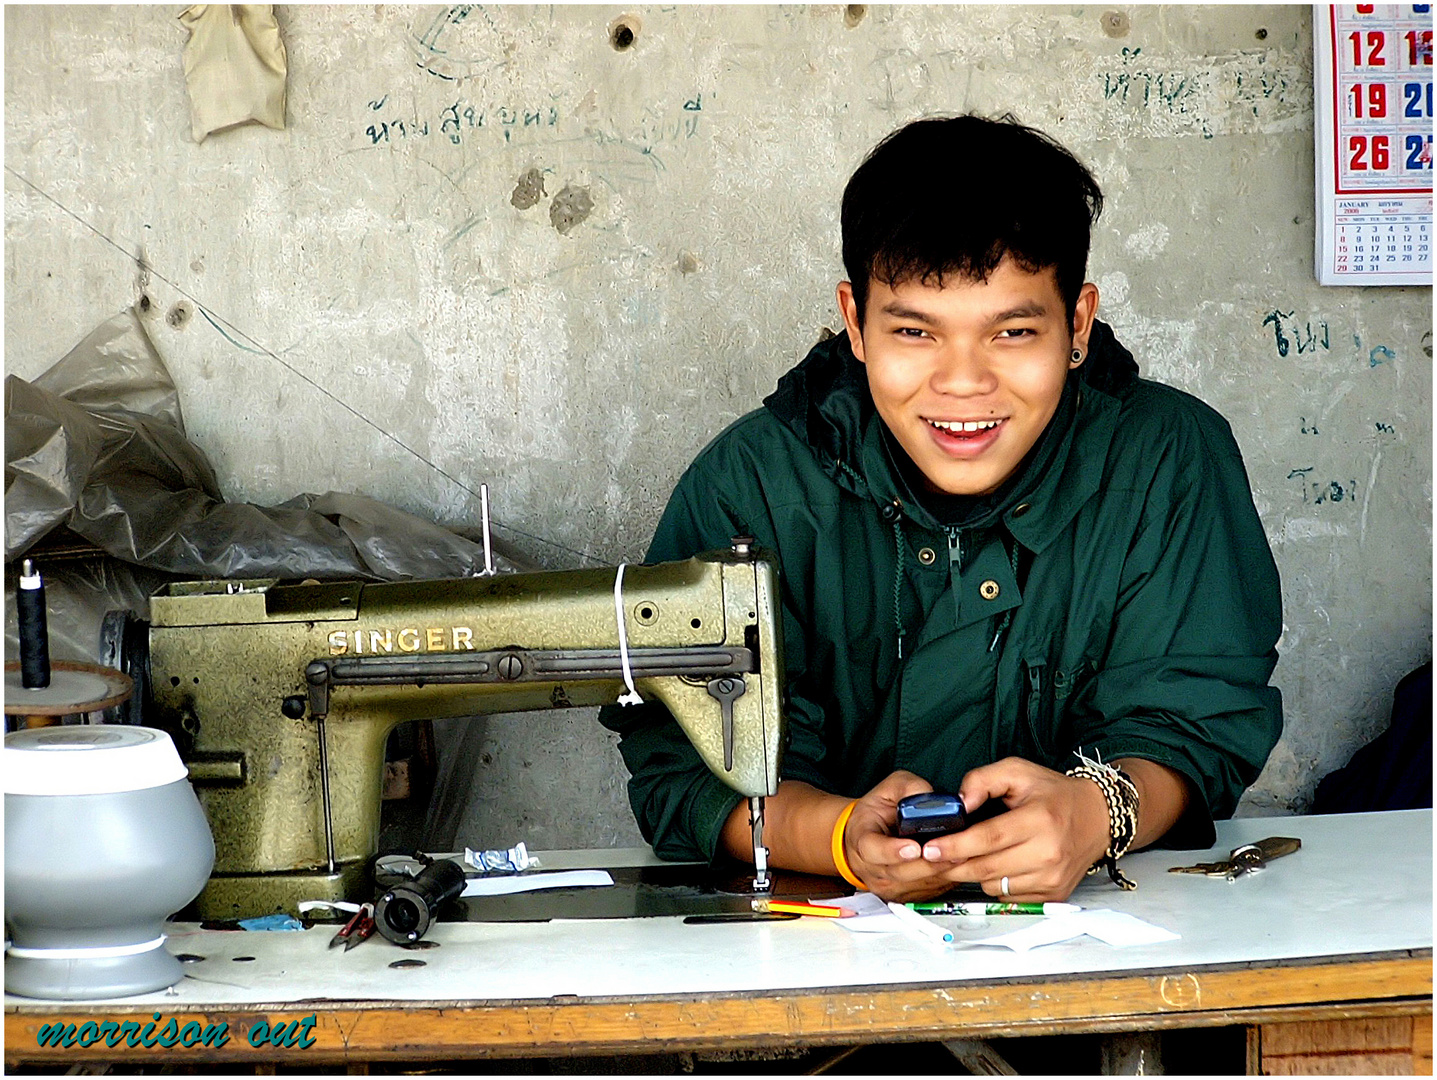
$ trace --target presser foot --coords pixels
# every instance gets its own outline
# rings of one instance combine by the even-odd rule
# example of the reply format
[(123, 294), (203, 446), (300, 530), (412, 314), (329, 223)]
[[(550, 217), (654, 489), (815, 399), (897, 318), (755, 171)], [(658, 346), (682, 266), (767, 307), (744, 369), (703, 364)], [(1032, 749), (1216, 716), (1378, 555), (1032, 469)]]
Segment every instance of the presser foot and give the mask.
[(752, 886), (754, 892), (769, 893), (772, 889), (772, 881), (768, 867), (768, 850), (763, 843), (764, 801), (762, 796), (749, 798), (755, 873)]

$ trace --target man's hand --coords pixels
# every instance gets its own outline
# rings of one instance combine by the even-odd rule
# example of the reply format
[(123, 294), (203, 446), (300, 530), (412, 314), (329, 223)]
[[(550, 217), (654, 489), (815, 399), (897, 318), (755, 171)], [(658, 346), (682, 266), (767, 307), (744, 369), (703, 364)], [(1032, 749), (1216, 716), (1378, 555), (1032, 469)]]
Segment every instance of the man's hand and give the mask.
[(1070, 777), (1012, 756), (967, 773), (958, 793), (969, 815), (991, 799), (1002, 799), (1009, 811), (954, 835), (928, 840), (922, 854), (928, 864), (943, 867), (944, 882), (978, 882), (988, 894), (1001, 898), (1002, 877), (1009, 877), (1008, 899), (1033, 902), (1066, 900), (1090, 867), (1105, 851), (1110, 839), (1107, 805), (1099, 788), (1089, 779)]
[[(1011, 756), (968, 773), (958, 792), (970, 814), (991, 799), (1002, 799), (1010, 811), (959, 833), (925, 842), (889, 835), (896, 826), (896, 805), (904, 796), (932, 791), (932, 785), (912, 772), (896, 770), (858, 800), (844, 831), (845, 855), (851, 869), (868, 888), (883, 899), (920, 900), (937, 896), (959, 882), (979, 882), (990, 896), (1001, 896), (1001, 877), (1008, 876), (1011, 899), (1036, 902), (1066, 899), (1110, 843), (1107, 807), (1100, 789), (1090, 780), (1070, 777)], [(798, 781), (785, 780), (768, 800), (765, 839), (770, 848), (770, 866), (817, 874), (834, 874), (830, 845), (833, 825), (848, 800)], [(1134, 850), (1155, 841), (1177, 821), (1189, 799), (1187, 783), (1179, 773), (1151, 761), (1129, 758), (1114, 762), (1130, 774), (1140, 793), (1140, 815)], [(746, 806), (741, 803), (729, 814), (721, 837), (726, 852), (742, 860), (753, 858)]]
[(852, 870), (874, 894), (886, 900), (919, 900), (938, 895), (950, 888), (954, 879), (945, 875), (953, 868), (944, 860), (925, 860), (921, 844), (913, 839), (891, 835), (896, 826), (898, 802), (906, 796), (933, 791), (931, 784), (911, 772), (899, 770), (890, 774), (858, 801), (847, 823), (844, 836), (845, 854)]

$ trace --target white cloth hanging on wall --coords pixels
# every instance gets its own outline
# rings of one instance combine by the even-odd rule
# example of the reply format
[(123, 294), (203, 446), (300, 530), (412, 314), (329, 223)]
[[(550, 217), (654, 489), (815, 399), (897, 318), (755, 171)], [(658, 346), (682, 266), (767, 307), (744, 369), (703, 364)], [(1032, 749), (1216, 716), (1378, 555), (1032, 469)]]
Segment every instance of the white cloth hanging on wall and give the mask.
[(210, 133), (243, 123), (257, 122), (276, 129), (284, 130), (287, 55), (271, 5), (200, 5), (188, 6), (178, 17), (191, 34), (184, 48), (184, 68), (191, 101), (192, 127), (196, 142), (202, 142)]

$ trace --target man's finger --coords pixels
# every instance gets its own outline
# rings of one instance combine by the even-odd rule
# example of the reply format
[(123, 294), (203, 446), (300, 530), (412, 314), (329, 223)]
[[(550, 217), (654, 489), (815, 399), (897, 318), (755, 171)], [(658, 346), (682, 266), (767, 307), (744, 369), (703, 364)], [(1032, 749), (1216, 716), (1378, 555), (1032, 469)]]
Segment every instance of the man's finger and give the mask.
[(910, 772), (899, 770), (886, 777), (869, 792), (870, 797), (877, 797), (886, 804), (896, 807), (897, 802), (910, 795), (932, 792), (933, 788), (929, 782)]
[(1026, 827), (1019, 811), (1013, 811), (976, 824), (960, 832), (929, 840), (924, 846), (924, 857), (932, 861), (939, 860), (957, 863), (1008, 850), (1024, 842), (1030, 837), (1032, 830)]
[(856, 853), (863, 862), (869, 865), (887, 868), (911, 864), (925, 866), (920, 845), (911, 839), (893, 837), (876, 833), (871, 833), (860, 837), (854, 845)]
[(968, 814), (974, 812), (991, 798), (1004, 799), (1009, 796), (1018, 797), (1025, 793), (1037, 774), (1038, 766), (1019, 758), (1010, 757), (970, 771), (964, 777), (958, 793)]

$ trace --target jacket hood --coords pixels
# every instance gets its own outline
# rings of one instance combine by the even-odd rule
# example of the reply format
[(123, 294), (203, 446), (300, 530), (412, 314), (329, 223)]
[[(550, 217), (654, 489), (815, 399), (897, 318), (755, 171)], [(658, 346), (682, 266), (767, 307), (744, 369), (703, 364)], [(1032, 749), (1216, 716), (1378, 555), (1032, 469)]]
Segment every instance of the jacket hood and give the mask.
[[(870, 395), (864, 365), (854, 355), (845, 332), (816, 343), (803, 360), (782, 377), (763, 405), (809, 447), (822, 468), (841, 486), (859, 495), (886, 501), (908, 490), (901, 477), (879, 463), (887, 455), (875, 455), (873, 447), (881, 445), (882, 424)], [(1131, 353), (1118, 342), (1108, 324), (1095, 320), (1089, 339), (1089, 356), (1071, 376), (1069, 390), (1087, 388), (1115, 398), (1138, 377), (1138, 366)]]

